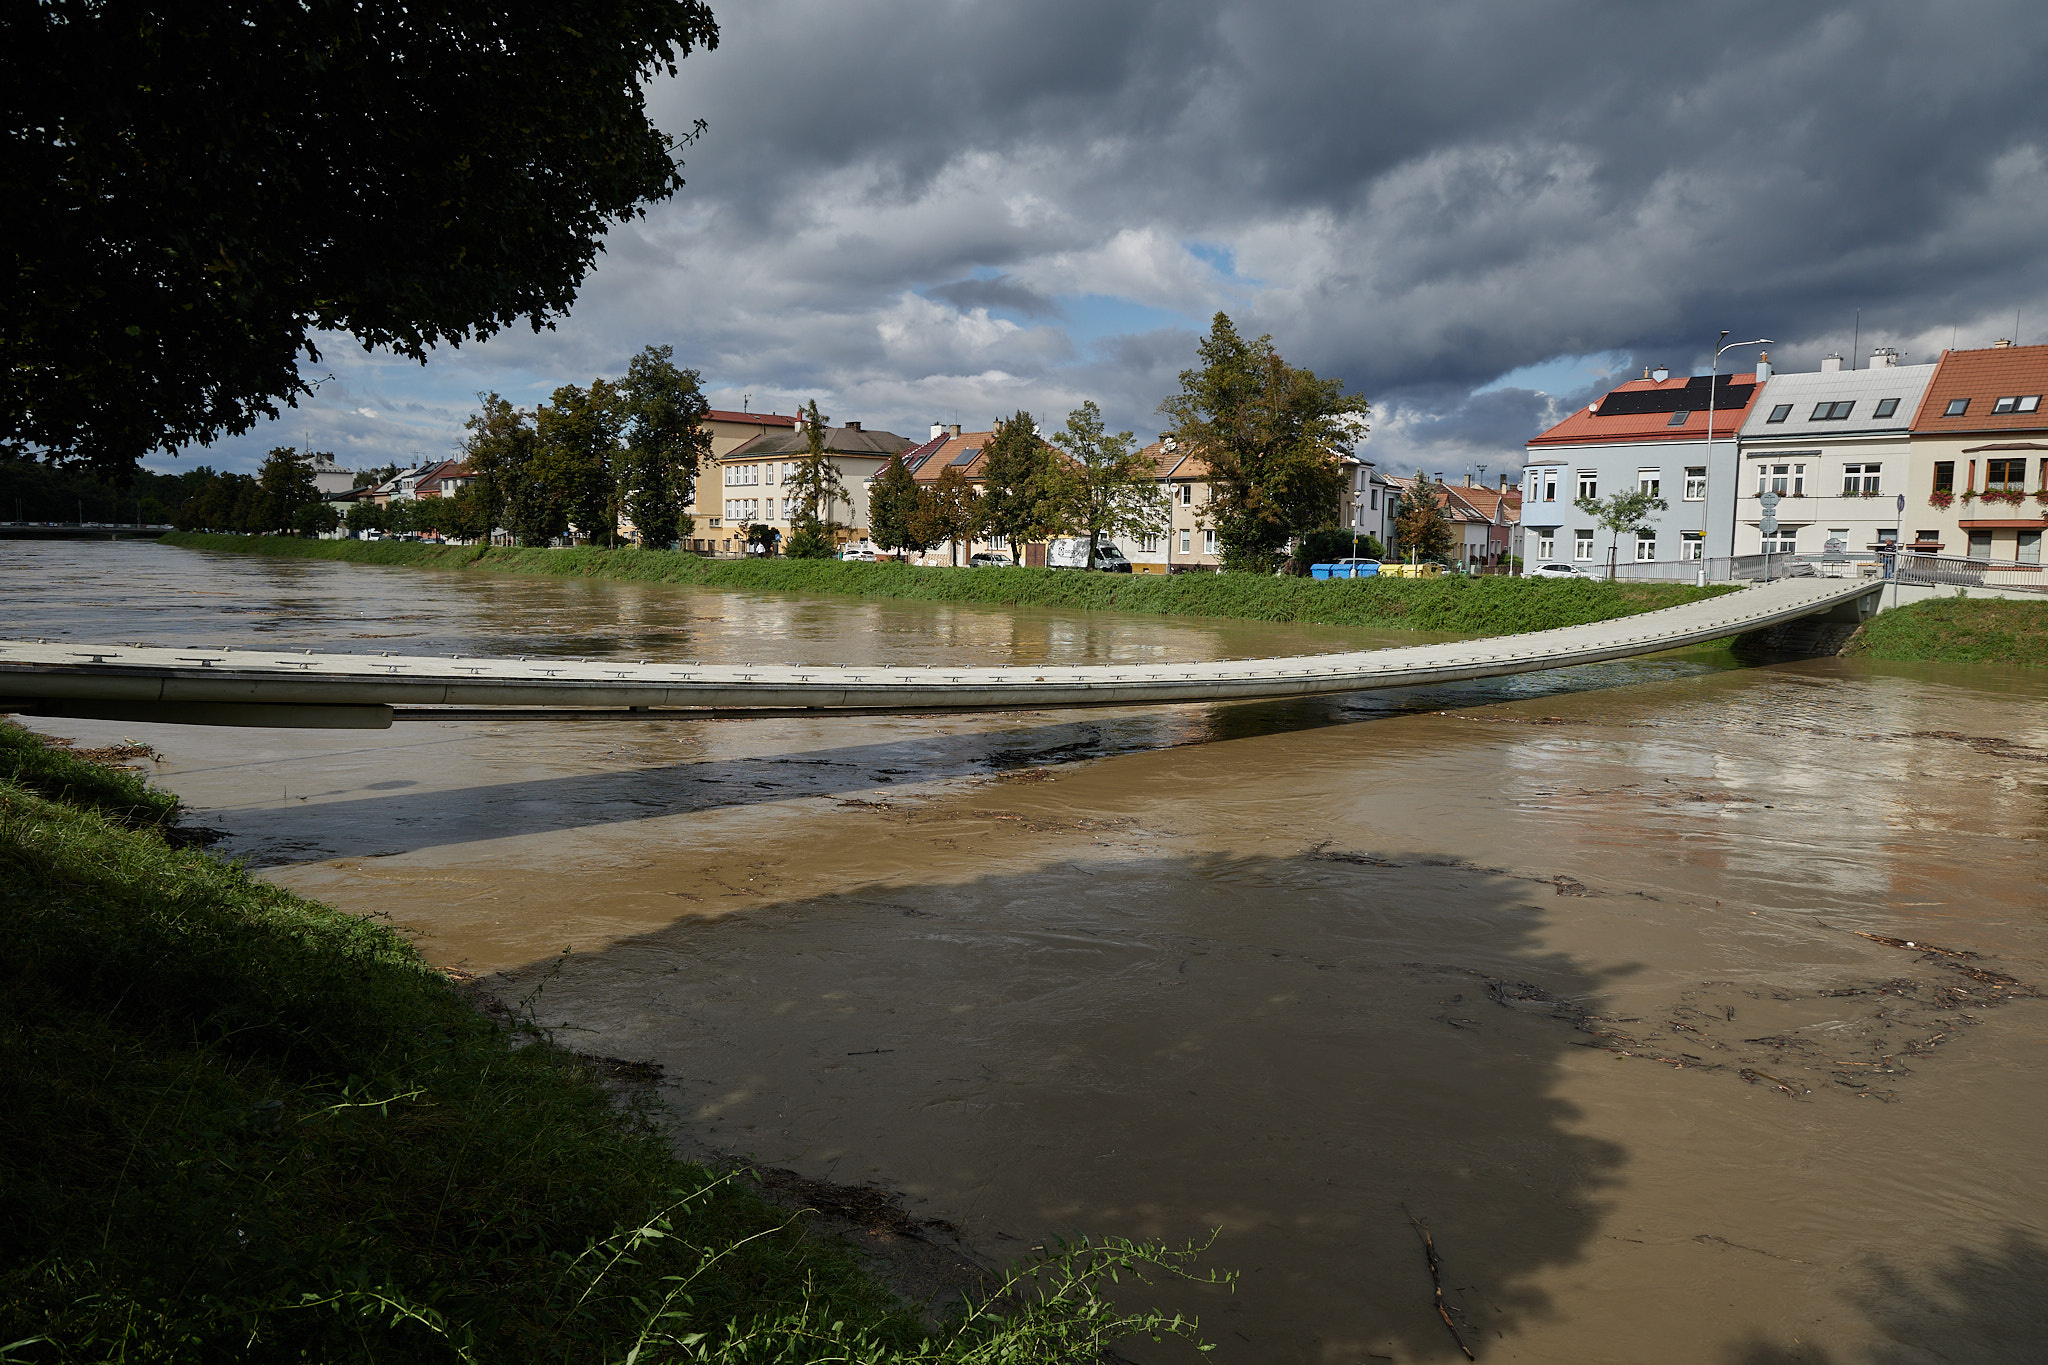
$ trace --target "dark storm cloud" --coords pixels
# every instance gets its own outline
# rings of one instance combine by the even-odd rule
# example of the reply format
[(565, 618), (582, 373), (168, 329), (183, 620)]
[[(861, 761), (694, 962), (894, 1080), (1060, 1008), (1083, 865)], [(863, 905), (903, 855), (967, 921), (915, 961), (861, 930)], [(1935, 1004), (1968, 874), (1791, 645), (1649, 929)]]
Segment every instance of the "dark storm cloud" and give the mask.
[(1561, 357), (1612, 354), (1703, 369), (1716, 330), (1776, 338), (1779, 368), (1806, 368), (1847, 345), (1860, 306), (1863, 344), (1893, 344), (1918, 359), (2011, 333), (2017, 307), (2029, 341), (2047, 334), (2048, 104), (2037, 97), (2048, 11), (2023, 3), (1658, 6), (1609, 4), (1065, 3), (1026, 6), (923, 0), (770, 0), (722, 11), (723, 42), (649, 93), (666, 127), (710, 120), (677, 199), (620, 228), (572, 317), (553, 333), (513, 332), (416, 377), (445, 406), (505, 375), (535, 390), (617, 369), (641, 344), (666, 341), (732, 397), (788, 405), (814, 393), (876, 425), (911, 432), (946, 411), (977, 422), (1020, 405), (1052, 413), (1094, 396), (1113, 421), (1145, 431), (1215, 309), (1375, 400), (1374, 452), (1390, 465), (1516, 450), (1568, 395), (1487, 387), (1506, 373)]

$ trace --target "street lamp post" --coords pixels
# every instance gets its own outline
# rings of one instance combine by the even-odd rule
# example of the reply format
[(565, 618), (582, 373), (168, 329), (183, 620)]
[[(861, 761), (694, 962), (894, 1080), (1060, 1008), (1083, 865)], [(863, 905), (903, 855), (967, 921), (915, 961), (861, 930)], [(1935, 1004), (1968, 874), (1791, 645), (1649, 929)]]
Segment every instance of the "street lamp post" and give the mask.
[[(1776, 344), (1769, 338), (1733, 343), (1724, 342), (1730, 331), (1723, 329), (1717, 339), (1722, 343), (1714, 353), (1710, 374), (1709, 402), (1706, 447), (1709, 475), (1711, 479), (1715, 416), (1718, 382), (1718, 366), (1721, 356), (1726, 350), (1744, 346)], [(1738, 464), (1731, 477), (1730, 484), (1731, 501), (1730, 576), (1732, 580), (1736, 532), (1739, 515), (1739, 496), (1740, 476), (1738, 447), (1737, 456)]]

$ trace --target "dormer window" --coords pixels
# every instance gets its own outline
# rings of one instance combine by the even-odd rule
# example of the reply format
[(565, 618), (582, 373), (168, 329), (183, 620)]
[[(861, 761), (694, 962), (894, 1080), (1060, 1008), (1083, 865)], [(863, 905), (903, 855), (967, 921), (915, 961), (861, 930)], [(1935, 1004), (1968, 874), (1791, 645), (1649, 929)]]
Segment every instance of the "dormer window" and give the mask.
[(1891, 418), (1896, 412), (1900, 402), (1899, 398), (1887, 398), (1879, 401), (1874, 411), (1873, 416), (1878, 419)]
[(1787, 403), (1777, 405), (1773, 407), (1767, 419), (1767, 423), (1781, 423), (1787, 420), (1794, 405)]
[(1855, 406), (1853, 401), (1822, 402), (1816, 405), (1810, 419), (1814, 421), (1839, 420), (1847, 420)]
[(2028, 396), (2001, 397), (1996, 400), (1993, 408), (1994, 415), (2001, 415), (2019, 413), (2032, 413), (2038, 410), (2041, 395)]
[(1679, 409), (1673, 413), (1666, 425), (1672, 427), (1679, 427), (1685, 425), (1691, 415), (1689, 410)]
[(1970, 399), (1965, 398), (1950, 399), (1943, 414), (1944, 417), (1958, 417), (1967, 414)]

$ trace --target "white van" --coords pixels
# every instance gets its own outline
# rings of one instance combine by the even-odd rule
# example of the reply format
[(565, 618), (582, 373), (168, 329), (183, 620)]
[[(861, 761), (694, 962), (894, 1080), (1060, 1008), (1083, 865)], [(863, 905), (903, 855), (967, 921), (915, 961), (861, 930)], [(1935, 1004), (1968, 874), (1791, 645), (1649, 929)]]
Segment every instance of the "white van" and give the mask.
[[(1057, 569), (1086, 569), (1088, 565), (1088, 542), (1086, 537), (1055, 538), (1049, 542), (1046, 561), (1047, 567)], [(1095, 568), (1099, 571), (1128, 573), (1133, 572), (1130, 562), (1106, 535), (1098, 538), (1095, 552)]]

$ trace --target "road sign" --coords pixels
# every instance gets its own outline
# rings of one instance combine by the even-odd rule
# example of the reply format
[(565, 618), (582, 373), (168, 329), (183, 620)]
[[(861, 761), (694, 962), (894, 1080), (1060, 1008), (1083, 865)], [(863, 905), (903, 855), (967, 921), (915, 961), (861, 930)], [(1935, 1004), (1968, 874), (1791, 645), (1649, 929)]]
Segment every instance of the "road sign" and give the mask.
[(1897, 496), (1896, 503), (1897, 512), (1902, 515), (1906, 505), (1906, 496), (1902, 493)]
[(1780, 494), (1774, 491), (1767, 490), (1760, 495), (1761, 510), (1767, 515), (1773, 514), (1780, 500)]
[(1774, 535), (1778, 529), (1778, 523), (1775, 517), (1766, 514), (1761, 520), (1759, 525), (1760, 533), (1765, 536)]

